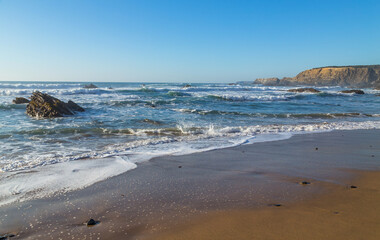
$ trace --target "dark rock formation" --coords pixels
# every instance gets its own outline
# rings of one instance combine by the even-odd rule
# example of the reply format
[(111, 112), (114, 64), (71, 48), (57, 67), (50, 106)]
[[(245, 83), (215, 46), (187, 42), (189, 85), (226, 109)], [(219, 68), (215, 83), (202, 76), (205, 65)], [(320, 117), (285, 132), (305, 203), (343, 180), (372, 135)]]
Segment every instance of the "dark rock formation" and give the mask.
[(93, 220), (95, 219), (91, 219), (85, 224), (88, 226), (93, 226), (99, 223), (100, 222)]
[(262, 84), (268, 86), (272, 86), (279, 85), (280, 83), (280, 79), (278, 78), (259, 78), (255, 80), (255, 83), (260, 84)]
[(275, 85), (278, 86), (294, 86), (298, 85), (319, 86), (342, 86), (346, 87), (369, 88), (380, 88), (380, 65), (367, 65), (363, 66), (357, 65), (359, 66), (336, 66), (316, 68), (310, 69), (299, 73), (296, 77), (292, 78), (286, 78), (280, 79), (276, 78), (256, 79), (254, 83), (266, 85), (271, 86)]
[(27, 99), (22, 97), (16, 97), (12, 102), (15, 104), (23, 104), (31, 102)]
[(142, 122), (151, 124), (155, 125), (159, 125), (163, 124), (159, 121), (157, 121), (149, 119), (146, 119), (142, 120)]
[(254, 81), (255, 84), (261, 84), (267, 86), (293, 86), (297, 84), (293, 84), (292, 81), (293, 78), (286, 77), (281, 79), (277, 78), (259, 78)]
[(31, 100), (27, 106), (26, 112), (29, 116), (39, 118), (47, 118), (62, 117), (65, 115), (72, 115), (78, 111), (83, 111), (85, 110), (70, 100), (69, 103), (65, 103), (62, 101), (47, 94), (42, 93), (37, 91), (31, 95)]
[(288, 92), (304, 92), (315, 93), (319, 93), (320, 91), (313, 88), (299, 88), (295, 89), (289, 89)]
[(85, 110), (77, 104), (74, 102), (70, 100), (69, 100), (67, 104), (68, 109), (69, 108), (73, 111), (80, 112), (84, 112)]
[(364, 91), (360, 90), (344, 90), (339, 92), (344, 93), (350, 93), (361, 94), (365, 94)]
[(91, 83), (91, 84), (84, 85), (83, 88), (89, 89), (93, 89), (98, 88), (97, 86)]
[(182, 87), (182, 88), (186, 88), (193, 87), (189, 84), (187, 84)]

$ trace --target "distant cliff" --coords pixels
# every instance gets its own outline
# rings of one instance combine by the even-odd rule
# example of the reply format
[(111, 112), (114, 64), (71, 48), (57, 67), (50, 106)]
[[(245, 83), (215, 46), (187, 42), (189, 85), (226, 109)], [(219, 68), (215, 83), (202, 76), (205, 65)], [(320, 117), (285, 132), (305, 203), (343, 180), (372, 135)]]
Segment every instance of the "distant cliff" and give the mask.
[(380, 65), (365, 65), (361, 66), (335, 66), (316, 68), (310, 69), (299, 73), (296, 77), (292, 78), (282, 78), (284, 79), (272, 78), (256, 79), (254, 83), (259, 84), (267, 85), (288, 86), (300, 85), (319, 86), (342, 86), (346, 87), (367, 88), (380, 88)]

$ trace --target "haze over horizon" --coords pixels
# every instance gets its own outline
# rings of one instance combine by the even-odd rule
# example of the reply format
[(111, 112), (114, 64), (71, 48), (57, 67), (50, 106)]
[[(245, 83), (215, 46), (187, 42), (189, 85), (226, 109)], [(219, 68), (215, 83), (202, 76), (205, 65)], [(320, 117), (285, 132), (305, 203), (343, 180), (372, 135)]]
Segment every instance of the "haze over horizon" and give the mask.
[(248, 81), (258, 78), (273, 77), (292, 77), (305, 69), (327, 66), (380, 64), (380, 30), (379, 1), (246, 1), (214, 0), (172, 1), (168, 0), (158, 1), (149, 0), (131, 1), (74, 0), (60, 1), (37, 0), (33, 1), (21, 0), (17, 1), (3, 0), (0, 3), (0, 81), (80, 81), (93, 82), (102, 81), (119, 82), (225, 82)]

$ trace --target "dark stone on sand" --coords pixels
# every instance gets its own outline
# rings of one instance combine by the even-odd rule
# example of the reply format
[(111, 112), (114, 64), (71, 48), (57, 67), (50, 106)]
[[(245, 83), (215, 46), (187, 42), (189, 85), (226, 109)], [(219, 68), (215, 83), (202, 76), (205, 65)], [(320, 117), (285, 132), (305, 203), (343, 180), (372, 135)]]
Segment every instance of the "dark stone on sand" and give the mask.
[(91, 219), (87, 222), (87, 226), (93, 226), (97, 224), (98, 222), (93, 219)]
[(42, 93), (37, 91), (31, 95), (31, 100), (27, 106), (26, 112), (29, 116), (39, 118), (47, 118), (62, 117), (65, 115), (74, 115), (75, 112), (80, 111), (84, 111), (84, 109), (70, 100), (68, 104), (62, 101), (47, 94)]
[(98, 88), (97, 86), (91, 83), (91, 84), (84, 85), (83, 88), (89, 89), (93, 89)]
[(281, 204), (269, 204), (268, 206), (281, 207), (283, 205)]
[(371, 155), (371, 157), (376, 157), (373, 155)]
[(182, 166), (178, 166), (178, 168), (182, 168)]
[(303, 181), (299, 183), (302, 185), (307, 185), (311, 184), (311, 183), (307, 181)]
[(0, 235), (0, 240), (6, 240), (10, 238), (15, 237), (15, 235), (13, 234), (7, 234), (3, 235)]
[(360, 90), (352, 89), (354, 90), (344, 90), (339, 92), (342, 93), (350, 93), (361, 94), (365, 94), (364, 91)]
[(27, 99), (22, 97), (17, 97), (12, 101), (14, 105), (15, 104), (23, 104), (28, 103), (31, 101)]
[(296, 89), (289, 89), (288, 92), (304, 92), (315, 93), (319, 93), (320, 91), (316, 89), (312, 88), (298, 88)]
[(318, 147), (316, 147), (315, 150), (318, 150)]
[(352, 189), (356, 189), (357, 187), (358, 186), (351, 185), (350, 188)]

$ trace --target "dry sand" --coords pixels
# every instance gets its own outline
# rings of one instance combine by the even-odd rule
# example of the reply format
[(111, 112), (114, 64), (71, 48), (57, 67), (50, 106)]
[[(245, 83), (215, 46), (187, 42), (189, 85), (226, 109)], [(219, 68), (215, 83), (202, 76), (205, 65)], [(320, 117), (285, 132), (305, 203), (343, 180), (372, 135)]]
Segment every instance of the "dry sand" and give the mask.
[[(137, 168), (126, 173), (95, 184), (87, 188), (46, 198), (0, 207), (0, 234), (11, 233), (17, 234), (13, 239), (379, 239), (379, 203), (380, 130), (357, 130), (298, 135), (286, 140), (260, 143), (182, 156), (165, 156), (140, 164)], [(89, 228), (84, 223), (92, 217), (101, 223)], [(300, 185), (299, 181), (310, 181), (310, 185)], [(271, 204), (281, 204), (281, 207), (267, 206)], [(349, 188), (350, 185), (358, 185), (356, 189)]]

